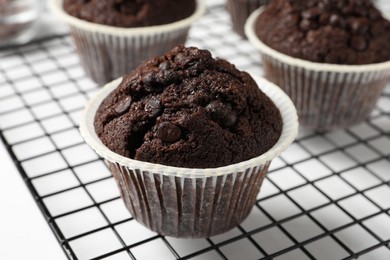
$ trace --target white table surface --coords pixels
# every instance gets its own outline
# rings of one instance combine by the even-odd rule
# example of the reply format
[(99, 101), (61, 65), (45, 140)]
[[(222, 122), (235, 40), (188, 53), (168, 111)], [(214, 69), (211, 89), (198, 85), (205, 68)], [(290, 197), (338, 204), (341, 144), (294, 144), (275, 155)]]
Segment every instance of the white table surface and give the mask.
[[(0, 214), (0, 259), (9, 260), (17, 260), (26, 259), (33, 260), (37, 259), (42, 260), (48, 259), (55, 260), (67, 259), (59, 244), (53, 234), (36, 204), (5, 148), (4, 144), (0, 140), (0, 206), (2, 211)], [(43, 38), (49, 36), (63, 34), (67, 32), (67, 27), (53, 16), (47, 14), (42, 17), (37, 26), (39, 27), (36, 38)], [(223, 0), (216, 0), (206, 3), (209, 5), (220, 4)]]
[(14, 260), (28, 259), (32, 260), (39, 259), (54, 259), (56, 260), (67, 259), (65, 255), (46, 222), (23, 181), (21, 176), (14, 165), (2, 142), (0, 140), (0, 165), (1, 169), (0, 174), (0, 203), (2, 211), (0, 214), (0, 259), (9, 260)]
[[(0, 140), (0, 206), (2, 211), (0, 214), (0, 259), (9, 260), (15, 259), (16, 260), (27, 259), (32, 260), (39, 259), (54, 259), (56, 260), (67, 259), (64, 253), (49, 227), (31, 195), (20, 174), (17, 170), (3, 144)], [(63, 24), (57, 21), (50, 15), (44, 15), (37, 25), (38, 31), (36, 38), (41, 38), (53, 35), (66, 33), (67, 29)]]
[[(0, 259), (13, 260), (27, 259), (32, 260), (54, 259), (56, 260), (67, 259), (65, 255), (46, 222), (12, 161), (2, 142), (0, 140), (0, 204), (2, 211), (0, 214)], [(53, 35), (63, 34), (67, 32), (67, 27), (52, 16), (47, 14), (43, 16), (38, 25), (39, 29), (36, 38), (41, 38)], [(217, 4), (222, 1), (213, 0), (212, 4)]]

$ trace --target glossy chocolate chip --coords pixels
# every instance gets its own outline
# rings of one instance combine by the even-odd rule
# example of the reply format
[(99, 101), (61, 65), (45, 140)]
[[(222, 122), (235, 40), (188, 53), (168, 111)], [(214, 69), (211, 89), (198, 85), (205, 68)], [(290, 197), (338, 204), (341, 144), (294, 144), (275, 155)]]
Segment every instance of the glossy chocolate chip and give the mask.
[(182, 132), (180, 128), (174, 124), (173, 124), (169, 122), (163, 122), (158, 126), (157, 133), (157, 137), (164, 142), (173, 143), (181, 139)]
[(149, 85), (153, 84), (156, 80), (156, 74), (153, 72), (150, 72), (146, 73), (146, 74), (142, 76), (142, 83), (148, 85)]
[(343, 18), (339, 18), (341, 17), (335, 14), (332, 14), (329, 19), (329, 23), (333, 26), (339, 26), (341, 22), (341, 19)]
[(173, 77), (173, 74), (175, 74), (175, 72), (170, 70), (164, 70), (162, 73), (162, 77), (166, 79), (169, 79)]
[(149, 72), (144, 75), (143, 74), (142, 80), (143, 86), (146, 91), (156, 93), (160, 93), (163, 91), (163, 87), (162, 85), (163, 81), (161, 75), (158, 74), (160, 73), (150, 72)]
[(351, 40), (351, 47), (358, 51), (362, 51), (366, 49), (367, 45), (367, 42), (363, 37), (359, 36), (353, 36)]
[(132, 99), (130, 96), (126, 96), (125, 98), (119, 101), (116, 105), (114, 109), (116, 114), (121, 115), (125, 113), (129, 110), (131, 105)]
[(309, 20), (308, 19), (304, 19), (300, 22), (299, 26), (301, 30), (306, 31), (310, 30), (311, 28), (311, 24)]
[(319, 1), (318, 6), (321, 10), (327, 9), (326, 8), (329, 3), (326, 2), (328, 1), (322, 1), (324, 2), (320, 2)]
[(368, 28), (366, 24), (361, 20), (359, 20), (355, 19), (350, 22), (351, 31), (356, 34), (363, 34), (368, 31)]
[(167, 61), (165, 61), (159, 64), (159, 69), (163, 70), (167, 70), (171, 68), (171, 64)]
[(153, 118), (158, 116), (161, 110), (161, 105), (160, 101), (156, 98), (154, 97), (152, 97), (146, 102), (144, 110), (147, 112), (148, 112), (149, 116)]
[(345, 28), (347, 23), (345, 19), (338, 15), (334, 14), (333, 13), (330, 17), (329, 23), (333, 26), (337, 26), (344, 29)]
[(317, 7), (312, 7), (314, 8), (311, 8), (302, 12), (301, 14), (302, 18), (307, 19), (312, 19), (318, 17), (321, 13), (321, 9)]
[(178, 53), (175, 57), (175, 59), (174, 57), (175, 62), (180, 63), (184, 63), (186, 57), (185, 56), (183, 53)]
[(230, 105), (226, 104), (221, 103), (223, 102), (218, 101), (214, 101), (212, 102), (206, 106), (206, 111), (210, 114), (211, 118), (219, 124), (224, 127), (229, 127), (233, 126), (236, 122), (237, 121), (237, 117), (235, 113), (232, 109)]
[(317, 35), (315, 31), (313, 30), (311, 30), (307, 32), (306, 36), (306, 40), (308, 43), (312, 43), (315, 42), (315, 41), (317, 37)]
[(233, 112), (231, 112), (225, 116), (223, 124), (225, 127), (229, 127), (233, 126), (236, 122), (237, 121), (237, 117), (235, 113)]

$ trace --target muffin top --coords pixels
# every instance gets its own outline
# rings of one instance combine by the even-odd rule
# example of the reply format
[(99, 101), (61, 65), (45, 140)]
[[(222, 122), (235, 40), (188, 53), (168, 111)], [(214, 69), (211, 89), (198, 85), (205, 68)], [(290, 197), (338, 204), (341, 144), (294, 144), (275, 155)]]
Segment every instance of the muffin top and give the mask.
[(326, 63), (355, 65), (377, 63), (390, 60), (390, 22), (383, 17), (370, 0), (273, 0), (259, 17), (256, 23), (256, 32), (260, 40), (272, 48), (290, 56), (315, 62)]
[(279, 110), (274, 104), (258, 87), (249, 74), (237, 70), (234, 65), (220, 59), (213, 59), (209, 51), (178, 46), (163, 56), (152, 58), (124, 77), (121, 83), (101, 104), (95, 116), (95, 130), (102, 142), (111, 150), (123, 156), (138, 160), (172, 166), (191, 168), (214, 168), (244, 161), (259, 156), (271, 148), (279, 139), (283, 124)]
[(195, 12), (196, 6), (196, 0), (108, 0), (64, 0), (63, 5), (64, 10), (69, 14), (80, 19), (95, 23), (119, 27), (141, 27), (166, 24), (184, 19), (190, 16)]

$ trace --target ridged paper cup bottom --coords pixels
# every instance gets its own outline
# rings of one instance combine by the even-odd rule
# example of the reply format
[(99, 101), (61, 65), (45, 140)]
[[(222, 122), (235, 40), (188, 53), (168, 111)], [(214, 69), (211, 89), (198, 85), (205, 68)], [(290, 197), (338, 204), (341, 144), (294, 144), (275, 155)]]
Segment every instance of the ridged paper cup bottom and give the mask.
[(51, 0), (50, 5), (52, 11), (66, 22), (70, 27), (71, 34), (84, 69), (89, 77), (99, 84), (102, 85), (126, 74), (135, 68), (148, 58), (162, 55), (177, 45), (185, 43), (192, 23), (202, 16), (205, 10), (204, 4), (202, 0), (197, 0), (197, 7), (194, 14), (189, 17), (179, 21), (164, 25), (133, 28), (123, 28), (104, 25), (93, 23), (76, 18), (68, 14), (64, 11), (62, 6), (63, 0)]
[(261, 156), (239, 163), (217, 168), (198, 169), (174, 167), (133, 160), (116, 154), (103, 145), (95, 132), (94, 125), (95, 114), (102, 101), (119, 85), (121, 79), (109, 83), (92, 99), (86, 107), (80, 126), (81, 133), (87, 143), (101, 156), (109, 162), (109, 167), (117, 183), (126, 206), (136, 220), (155, 232), (169, 236), (187, 238), (198, 238), (216, 235), (227, 231), (238, 225), (247, 217), (256, 201), (256, 198), (271, 161), (289, 146), (296, 136), (298, 127), (296, 111), (291, 101), (280, 88), (262, 78), (254, 77), (260, 88), (275, 104), (281, 112), (283, 123), (283, 128), (280, 138), (274, 146)]
[(136, 220), (153, 231), (163, 235), (186, 238), (201, 238), (223, 233), (233, 228), (243, 221), (249, 214), (254, 204), (261, 185), (269, 166), (269, 162), (258, 167), (249, 168), (244, 171), (234, 172), (212, 177), (185, 178), (172, 176), (134, 169), (115, 163), (110, 163), (110, 168), (117, 182), (126, 206)]
[(367, 119), (374, 108), (378, 99), (387, 83), (390, 79), (390, 62), (386, 62), (367, 65), (341, 65), (316, 63), (290, 57), (274, 50), (259, 40), (255, 31), (255, 24), (258, 17), (261, 13), (263, 9), (261, 8), (253, 13), (248, 19), (245, 28), (247, 36), (250, 42), (260, 50), (264, 67), (265, 77), (282, 88), (292, 100), (297, 108), (300, 124), (320, 131), (329, 130), (336, 128), (345, 128), (361, 122)]
[(245, 38), (244, 26), (247, 19), (250, 14), (261, 6), (262, 6), (270, 2), (270, 0), (228, 0), (227, 5), (227, 9), (231, 17), (232, 25), (233, 25), (233, 29), (236, 33)]
[(186, 43), (189, 27), (178, 31), (153, 35), (136, 35), (124, 37), (105, 34), (99, 34), (93, 33), (71, 26), (71, 31), (77, 51), (84, 69), (89, 77), (97, 83), (102, 85), (129, 72), (137, 67), (144, 61), (151, 57), (162, 55), (177, 45)]

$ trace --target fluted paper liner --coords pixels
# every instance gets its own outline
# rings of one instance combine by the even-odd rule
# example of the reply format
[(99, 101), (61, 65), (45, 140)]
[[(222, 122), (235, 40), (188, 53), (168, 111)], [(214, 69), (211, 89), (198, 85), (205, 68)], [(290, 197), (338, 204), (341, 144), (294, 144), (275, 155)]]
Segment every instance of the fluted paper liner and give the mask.
[(245, 37), (244, 26), (246, 21), (250, 14), (261, 6), (262, 6), (270, 2), (270, 0), (228, 0), (227, 5), (227, 9), (231, 17), (232, 24), (233, 26), (233, 30), (240, 35), (240, 36)]
[(161, 234), (175, 237), (194, 238), (206, 237), (225, 232), (242, 222), (249, 214), (254, 204), (262, 182), (267, 172), (270, 162), (292, 143), (297, 134), (298, 125), (296, 111), (291, 101), (280, 88), (262, 78), (254, 77), (260, 88), (275, 104), (280, 110), (283, 121), (283, 129), (280, 138), (272, 148), (261, 156), (239, 163), (218, 168), (198, 169), (174, 167), (133, 160), (117, 154), (108, 149), (100, 140), (95, 132), (94, 125), (95, 114), (102, 101), (120, 84), (121, 78), (106, 85), (86, 106), (80, 126), (81, 133), (87, 143), (101, 156), (109, 162), (109, 167), (115, 178), (126, 206), (135, 219), (150, 229)]
[(202, 0), (197, 0), (197, 6), (194, 14), (189, 17), (179, 21), (163, 25), (150, 26), (146, 27), (125, 28), (110, 26), (89, 22), (72, 16), (65, 12), (62, 5), (63, 0), (50, 0), (50, 6), (52, 11), (69, 25), (77, 51), (84, 69), (89, 77), (99, 84), (104, 84), (125, 74), (134, 69), (141, 63), (150, 57), (159, 56), (167, 52), (177, 45), (185, 43), (191, 24), (202, 16), (205, 10), (205, 6)]
[(365, 65), (342, 65), (318, 63), (297, 59), (276, 51), (265, 44), (257, 37), (255, 30), (255, 23), (263, 8), (258, 8), (248, 19), (245, 28), (246, 34), (250, 42), (260, 50), (264, 67), (265, 77), (279, 86), (288, 94), (296, 106), (299, 116), (300, 124), (319, 130), (330, 130), (336, 128), (345, 128), (359, 123), (367, 119), (374, 108), (378, 99), (387, 83), (390, 79), (390, 61), (380, 63)]

